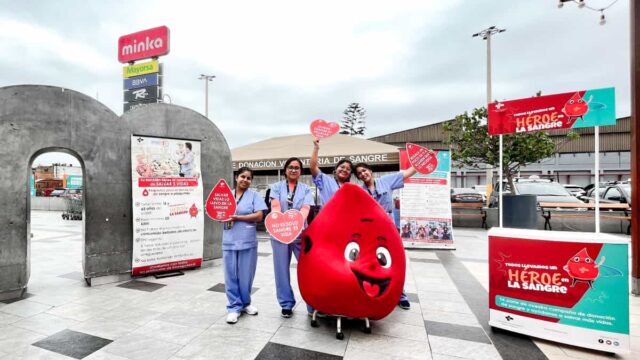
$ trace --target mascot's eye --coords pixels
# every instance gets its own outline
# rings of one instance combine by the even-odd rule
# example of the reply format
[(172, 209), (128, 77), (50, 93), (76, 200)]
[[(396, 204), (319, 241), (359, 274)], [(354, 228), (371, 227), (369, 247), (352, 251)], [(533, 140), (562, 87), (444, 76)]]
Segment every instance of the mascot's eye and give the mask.
[(570, 100), (569, 103), (570, 104), (574, 104), (574, 100)]
[(590, 263), (591, 261), (591, 259), (590, 258), (586, 258), (585, 261), (586, 263)]
[(347, 244), (347, 245), (344, 252), (344, 256), (347, 261), (352, 262), (356, 260), (359, 256), (360, 250), (359, 244), (356, 242), (351, 242)]
[(391, 266), (392, 262), (391, 256), (387, 248), (382, 247), (378, 247), (376, 251), (376, 257), (380, 265), (384, 268), (388, 268)]
[(576, 257), (573, 258), (574, 263), (575, 262), (579, 262), (580, 260), (580, 258), (576, 256)]

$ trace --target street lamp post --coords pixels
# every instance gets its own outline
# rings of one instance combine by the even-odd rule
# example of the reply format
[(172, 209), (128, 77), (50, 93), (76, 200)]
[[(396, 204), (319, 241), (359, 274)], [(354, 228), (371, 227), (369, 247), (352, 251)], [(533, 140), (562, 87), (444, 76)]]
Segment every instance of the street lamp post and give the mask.
[(208, 82), (213, 80), (216, 77), (213, 75), (209, 75), (201, 74), (199, 78), (197, 79), (204, 80), (205, 80), (205, 117), (209, 118), (208, 117)]
[[(476, 37), (481, 36), (483, 40), (486, 40), (487, 46), (487, 82), (486, 80), (487, 88), (487, 111), (488, 109), (488, 104), (492, 102), (491, 73), (491, 36), (506, 31), (506, 29), (500, 29), (495, 26), (490, 27), (472, 35), (472, 37)], [(503, 139), (502, 135), (499, 135), (500, 146), (499, 167), (499, 224), (501, 228), (503, 224), (502, 199), (503, 186), (502, 172), (503, 150), (502, 152)], [(491, 165), (487, 165), (486, 177), (487, 181), (487, 199), (489, 199), (491, 191), (493, 187), (493, 169)]]

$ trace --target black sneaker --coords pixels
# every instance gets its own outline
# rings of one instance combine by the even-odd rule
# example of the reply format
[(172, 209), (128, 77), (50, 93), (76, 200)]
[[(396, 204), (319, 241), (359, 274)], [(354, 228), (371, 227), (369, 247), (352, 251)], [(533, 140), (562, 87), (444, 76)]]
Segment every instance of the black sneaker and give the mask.
[(405, 310), (409, 310), (410, 308), (410, 304), (408, 300), (401, 300), (403, 301), (399, 301), (398, 306), (401, 308)]
[(287, 318), (288, 318), (292, 317), (293, 313), (291, 309), (282, 309), (281, 314), (282, 317)]

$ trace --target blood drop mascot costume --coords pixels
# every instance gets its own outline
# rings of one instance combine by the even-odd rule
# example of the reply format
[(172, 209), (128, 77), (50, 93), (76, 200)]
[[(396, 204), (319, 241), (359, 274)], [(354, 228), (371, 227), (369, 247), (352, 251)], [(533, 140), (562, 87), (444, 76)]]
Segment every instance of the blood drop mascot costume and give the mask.
[(404, 285), (406, 260), (402, 241), (394, 224), (388, 215), (372, 197), (357, 185), (344, 183), (303, 234), (302, 250), (298, 266), (298, 275), (300, 292), (305, 301), (319, 311), (328, 314), (357, 318), (381, 319), (391, 313), (396, 306)]

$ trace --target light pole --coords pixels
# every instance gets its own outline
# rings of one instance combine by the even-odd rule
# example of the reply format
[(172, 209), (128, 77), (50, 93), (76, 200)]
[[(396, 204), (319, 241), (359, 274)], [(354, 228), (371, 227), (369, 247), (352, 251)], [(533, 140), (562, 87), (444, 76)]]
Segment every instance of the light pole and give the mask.
[[(483, 40), (486, 40), (487, 46), (487, 110), (488, 108), (488, 104), (492, 102), (491, 75), (491, 36), (506, 31), (506, 29), (500, 29), (495, 26), (490, 27), (472, 35), (472, 37), (476, 37), (481, 36)], [(503, 223), (502, 202), (502, 160), (503, 155), (502, 150), (502, 135), (499, 135), (500, 146), (499, 171), (499, 224), (501, 228)], [(487, 181), (487, 199), (490, 199), (490, 195), (493, 187), (493, 169), (491, 165), (487, 165), (486, 177)]]
[(197, 79), (204, 80), (205, 80), (205, 117), (209, 118), (208, 117), (208, 82), (213, 80), (216, 77), (213, 75), (209, 75), (201, 74), (199, 78)]

